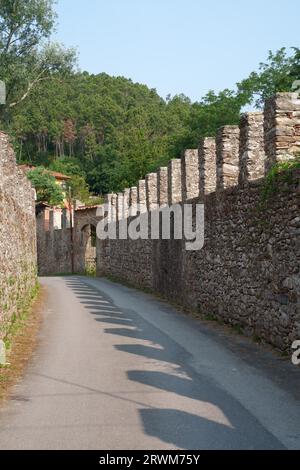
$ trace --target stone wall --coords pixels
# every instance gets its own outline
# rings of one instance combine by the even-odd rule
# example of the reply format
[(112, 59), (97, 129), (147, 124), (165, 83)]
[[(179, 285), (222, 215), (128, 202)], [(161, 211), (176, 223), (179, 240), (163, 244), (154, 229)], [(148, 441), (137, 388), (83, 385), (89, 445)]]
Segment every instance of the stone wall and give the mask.
[(30, 183), (22, 171), (17, 167), (15, 155), (7, 135), (0, 131), (0, 340), (4, 337), (8, 325), (13, 316), (17, 315), (31, 293), (36, 281), (36, 251), (35, 208), (34, 193)]
[(96, 246), (93, 246), (93, 231), (95, 232), (99, 218), (97, 214), (98, 207), (87, 207), (78, 209), (73, 213), (72, 222), (73, 229), (71, 229), (70, 219), (71, 219), (70, 211), (66, 209), (60, 210), (45, 205), (37, 208), (37, 241), (38, 263), (38, 273), (42, 276), (46, 275), (78, 273), (82, 274), (91, 269), (96, 268)]
[[(186, 251), (184, 240), (163, 240), (161, 235), (155, 240), (107, 240), (98, 244), (98, 274), (114, 277), (144, 289), (149, 289), (172, 301), (240, 327), (246, 334), (258, 336), (282, 350), (289, 350), (293, 340), (300, 337), (300, 170), (295, 168), (287, 177), (279, 178), (267, 199), (263, 198), (266, 172), (276, 163), (292, 159), (300, 152), (300, 100), (295, 93), (278, 94), (267, 102), (264, 115), (257, 113), (251, 113), (241, 116), (240, 126), (226, 126), (219, 131), (216, 139), (208, 138), (201, 142), (198, 151), (187, 150), (181, 160), (172, 160), (166, 168), (161, 168), (156, 175), (147, 175), (136, 187), (128, 190), (129, 200), (137, 198), (137, 214), (143, 212), (145, 207), (154, 213), (157, 200), (160, 205), (188, 202), (194, 205), (203, 201), (205, 209), (205, 241), (203, 249), (196, 251)], [(117, 211), (112, 210), (110, 216), (112, 223), (124, 223)], [(109, 195), (107, 202), (111, 202), (117, 206), (120, 195)], [(135, 219), (134, 215), (125, 220), (127, 225)]]
[[(183, 278), (176, 284), (184, 286), (177, 295), (177, 301), (186, 305), (197, 309), (202, 313), (216, 316), (229, 323), (241, 326), (245, 333), (258, 336), (282, 349), (288, 349), (293, 340), (300, 337), (300, 222), (299, 214), (300, 204), (300, 170), (295, 170), (288, 182), (283, 181), (279, 183), (275, 193), (263, 204), (261, 202), (262, 182), (242, 188), (230, 188), (223, 192), (221, 198), (216, 198), (214, 193), (206, 197), (205, 204), (205, 244), (203, 249), (198, 252), (184, 252), (184, 265), (178, 276)], [(163, 294), (168, 295), (169, 285)]]
[(66, 220), (66, 210), (59, 212), (61, 216), (61, 221), (55, 214), (56, 211), (49, 207), (43, 207), (37, 210), (37, 244), (38, 274), (42, 276), (44, 275), (57, 274), (66, 274), (72, 272), (72, 254), (71, 231), (69, 224), (64, 223)]

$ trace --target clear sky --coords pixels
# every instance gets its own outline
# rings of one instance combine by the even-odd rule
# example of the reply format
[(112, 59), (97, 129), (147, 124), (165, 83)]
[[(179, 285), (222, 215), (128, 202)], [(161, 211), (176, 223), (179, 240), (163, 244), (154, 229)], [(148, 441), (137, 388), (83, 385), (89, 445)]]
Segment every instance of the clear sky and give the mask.
[(260, 62), (265, 60), (269, 50), (276, 50), (283, 46), (300, 46), (300, 0), (110, 0), (58, 0), (57, 9), (59, 20), (57, 39), (68, 46), (74, 45), (78, 48), (80, 69), (95, 73), (105, 72), (115, 76), (121, 75), (156, 89), (161, 96), (166, 97), (168, 93), (174, 94), (183, 93), (195, 100), (200, 99), (210, 88), (218, 91), (225, 88), (233, 88), (236, 82), (246, 77), (251, 71), (255, 70)]

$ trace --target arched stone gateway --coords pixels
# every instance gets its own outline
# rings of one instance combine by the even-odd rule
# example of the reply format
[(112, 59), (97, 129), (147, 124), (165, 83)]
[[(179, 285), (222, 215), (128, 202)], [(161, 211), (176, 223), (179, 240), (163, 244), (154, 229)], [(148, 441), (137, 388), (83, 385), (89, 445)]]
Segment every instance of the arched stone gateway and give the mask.
[(73, 224), (70, 223), (70, 212), (66, 209), (62, 210), (45, 205), (38, 206), (37, 215), (38, 262), (39, 275), (45, 275), (62, 273), (65, 274), (74, 272), (79, 274), (94, 273), (96, 269), (97, 247), (96, 228), (100, 219), (97, 215), (98, 206), (88, 207), (79, 207), (74, 211)]
[(92, 207), (79, 207), (75, 212), (75, 221), (74, 228), (75, 232), (74, 237), (74, 242), (75, 264), (74, 262), (75, 271), (79, 273), (96, 273), (97, 255), (97, 241), (96, 230), (99, 219), (97, 215), (98, 206), (94, 206)]
[(97, 242), (96, 233), (96, 225), (89, 224), (84, 226), (81, 230), (80, 237), (80, 246), (82, 253), (81, 259), (82, 261), (80, 272), (92, 273), (96, 272), (96, 263), (97, 259), (96, 246)]

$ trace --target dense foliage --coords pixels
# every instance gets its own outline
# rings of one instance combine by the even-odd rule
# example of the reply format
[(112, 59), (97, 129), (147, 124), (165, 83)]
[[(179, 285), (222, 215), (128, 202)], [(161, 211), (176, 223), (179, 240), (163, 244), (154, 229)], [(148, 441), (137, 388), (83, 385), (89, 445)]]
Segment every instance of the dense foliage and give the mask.
[(50, 174), (46, 169), (42, 167), (38, 167), (28, 172), (28, 177), (36, 189), (37, 197), (37, 202), (48, 202), (49, 204), (57, 206), (62, 205), (64, 198), (64, 194), (61, 187), (56, 183), (55, 177)]
[(61, 45), (48, 41), (55, 25), (56, 15), (53, 9), (53, 0), (0, 0), (0, 79), (6, 83), (6, 106), (1, 109), (1, 120), (9, 120), (10, 116), (9, 110), (25, 100), (34, 89), (42, 83), (52, 79), (68, 75), (72, 72), (76, 59), (75, 49), (66, 49)]
[[(275, 53), (270, 53), (266, 64), (260, 64), (258, 72), (254, 72), (246, 79), (237, 84), (234, 90), (224, 90), (217, 94), (211, 91), (198, 102), (193, 103), (184, 94), (163, 100), (155, 90), (122, 77), (111, 77), (105, 74), (93, 75), (86, 72), (79, 72), (74, 69), (74, 51), (64, 49), (60, 46), (51, 44), (42, 45), (42, 41), (48, 38), (55, 22), (51, 0), (0, 0), (0, 75), (8, 84), (8, 101), (1, 111), (2, 127), (13, 135), (19, 161), (46, 167), (72, 176), (73, 193), (82, 200), (88, 200), (90, 190), (95, 194), (103, 194), (110, 191), (117, 191), (134, 184), (148, 172), (164, 164), (171, 158), (178, 157), (184, 148), (197, 146), (200, 138), (214, 135), (218, 127), (228, 124), (237, 124), (241, 110), (248, 105), (260, 107), (264, 99), (275, 91), (291, 91), (293, 82), (300, 77), (300, 50), (295, 48), (290, 51), (283, 48)], [(8, 31), (14, 31), (13, 25), (27, 23), (27, 27), (20, 28), (18, 38), (12, 39)], [(23, 6), (17, 16), (14, 8), (17, 4)]]

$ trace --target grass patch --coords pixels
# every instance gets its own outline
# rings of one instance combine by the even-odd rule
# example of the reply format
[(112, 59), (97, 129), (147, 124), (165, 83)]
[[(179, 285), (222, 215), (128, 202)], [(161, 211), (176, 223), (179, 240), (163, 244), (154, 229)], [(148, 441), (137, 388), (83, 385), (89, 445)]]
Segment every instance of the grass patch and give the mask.
[(27, 299), (18, 305), (18, 314), (15, 314), (8, 328), (5, 336), (3, 340), (6, 346), (7, 359), (8, 365), (4, 366), (0, 366), (0, 404), (8, 397), (12, 387), (18, 380), (22, 376), (36, 344), (37, 333), (39, 329), (40, 321), (40, 312), (38, 299), (41, 299), (40, 292), (40, 286), (36, 284)]
[(254, 342), (258, 344), (261, 344), (263, 341), (261, 337), (256, 334), (254, 334), (253, 337)]
[(32, 305), (34, 301), (37, 297), (39, 292), (39, 285), (37, 282), (36, 284), (30, 293), (26, 301), (21, 301), (18, 303), (17, 310), (18, 312), (13, 315), (11, 320), (6, 334), (3, 340), (5, 344), (7, 352), (9, 352), (13, 338), (23, 327), (30, 314)]
[(89, 277), (96, 277), (96, 265), (90, 264), (89, 263), (86, 267), (85, 271), (85, 275)]
[(202, 316), (203, 316), (204, 319), (208, 321), (217, 321), (216, 316), (213, 315), (208, 313), (209, 314), (204, 314), (200, 312), (197, 312)]
[(294, 170), (300, 170), (300, 155), (297, 155), (295, 159), (284, 162), (281, 162), (274, 165), (266, 177), (264, 183), (262, 190), (261, 202), (263, 206), (274, 194), (279, 193), (280, 183), (287, 183), (292, 184), (294, 180)]

